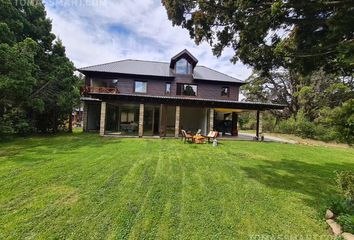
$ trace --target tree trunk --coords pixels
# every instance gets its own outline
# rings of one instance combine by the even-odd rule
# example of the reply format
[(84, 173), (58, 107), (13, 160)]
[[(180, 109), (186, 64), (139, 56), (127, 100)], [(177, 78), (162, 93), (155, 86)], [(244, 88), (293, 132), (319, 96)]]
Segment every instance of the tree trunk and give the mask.
[(70, 111), (69, 116), (69, 121), (68, 132), (71, 133), (72, 133), (72, 123), (73, 125), (72, 120), (72, 115)]

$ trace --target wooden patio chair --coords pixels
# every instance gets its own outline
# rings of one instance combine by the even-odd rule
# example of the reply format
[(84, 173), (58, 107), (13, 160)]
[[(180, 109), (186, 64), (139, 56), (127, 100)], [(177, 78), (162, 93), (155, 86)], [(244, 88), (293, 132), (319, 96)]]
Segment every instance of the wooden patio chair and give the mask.
[(210, 143), (212, 139), (213, 140), (216, 139), (218, 137), (219, 133), (216, 131), (210, 131), (207, 136), (203, 136), (208, 139), (208, 143)]
[(182, 135), (182, 139), (184, 142), (188, 141), (193, 142), (193, 135), (189, 134), (184, 130), (182, 129), (181, 131)]

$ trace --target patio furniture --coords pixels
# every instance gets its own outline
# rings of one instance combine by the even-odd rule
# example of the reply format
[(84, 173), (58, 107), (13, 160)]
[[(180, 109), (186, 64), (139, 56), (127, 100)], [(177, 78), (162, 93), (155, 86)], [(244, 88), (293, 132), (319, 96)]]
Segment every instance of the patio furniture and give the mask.
[(194, 136), (193, 137), (193, 141), (198, 144), (205, 143), (205, 137), (201, 135), (196, 135)]
[(182, 129), (181, 131), (182, 135), (182, 139), (184, 142), (188, 141), (192, 142), (194, 141), (193, 136), (194, 135), (189, 134), (184, 130)]
[(210, 131), (207, 136), (203, 136), (208, 139), (208, 143), (209, 143), (213, 140), (217, 138), (219, 134), (217, 131)]

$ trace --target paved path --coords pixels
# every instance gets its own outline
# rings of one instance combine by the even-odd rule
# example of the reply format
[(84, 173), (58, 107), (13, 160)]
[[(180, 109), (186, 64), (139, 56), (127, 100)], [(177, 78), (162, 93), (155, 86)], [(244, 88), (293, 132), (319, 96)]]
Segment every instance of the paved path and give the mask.
[[(239, 140), (249, 140), (247, 141), (254, 140), (252, 139), (256, 136), (254, 134), (244, 133), (239, 133), (238, 137), (232, 137), (226, 136), (221, 137), (221, 139), (228, 140), (234, 140), (232, 139)], [(269, 136), (265, 135), (264, 141), (269, 142), (279, 142), (292, 144), (296, 144), (298, 142), (291, 140), (289, 140), (277, 137)]]

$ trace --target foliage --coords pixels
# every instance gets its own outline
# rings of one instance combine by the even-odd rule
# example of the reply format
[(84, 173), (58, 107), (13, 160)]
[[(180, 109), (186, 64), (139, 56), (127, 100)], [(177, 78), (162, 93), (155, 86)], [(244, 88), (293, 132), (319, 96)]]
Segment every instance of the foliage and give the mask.
[(285, 70), (281, 72), (273, 72), (268, 76), (263, 76), (256, 71), (248, 80), (248, 84), (244, 86), (242, 90), (247, 100), (252, 101), (259, 101), (281, 103), (286, 104), (287, 108), (282, 111), (269, 111), (275, 116), (275, 121), (265, 119), (264, 125), (274, 121), (274, 130), (280, 132), (294, 134), (304, 137), (327, 141), (331, 141), (335, 140), (352, 144), (354, 133), (353, 127), (354, 111), (353, 107), (354, 89), (353, 78), (345, 78), (336, 76), (332, 74), (327, 74), (323, 71), (318, 71), (307, 77), (303, 77), (297, 74), (290, 74), (290, 72)]
[(232, 48), (235, 53), (232, 59), (233, 63), (239, 60), (265, 72), (282, 67), (305, 75), (309, 73), (322, 68), (327, 72), (336, 72), (348, 77), (352, 72), (354, 57), (353, 27), (354, 19), (353, 1), (324, 1), (320, 0), (306, 1), (291, 0), (255, 1), (250, 0), (240, 1), (217, 1), (169, 0), (163, 0), (162, 2), (173, 25), (178, 25), (189, 30), (190, 35), (197, 44), (206, 41), (212, 46), (214, 55), (220, 56), (225, 48)]
[(339, 224), (341, 225), (342, 229), (344, 232), (348, 232), (354, 234), (354, 215), (345, 214), (340, 216), (336, 219)]
[(65, 54), (65, 49), (60, 40), (55, 41), (55, 36), (51, 31), (51, 22), (46, 16), (44, 5), (39, 1), (29, 1), (25, 3), (13, 0), (0, 0), (0, 7), (0, 120), (0, 135), (18, 133), (23, 134), (35, 131), (45, 132), (50, 131), (56, 131), (61, 124), (71, 115), (72, 108), (79, 103), (79, 79), (73, 75), (74, 67)]
[(341, 225), (344, 231), (354, 233), (354, 172), (350, 171), (336, 171), (336, 178), (337, 186), (340, 196), (335, 198), (332, 198), (330, 204), (330, 209), (336, 214), (337, 218), (336, 217), (337, 222)]
[(14, 137), (13, 141), (0, 142), (1, 204), (0, 239), (23, 239), (29, 236), (41, 239), (84, 239), (88, 236), (95, 238), (170, 239), (176, 238), (187, 239), (249, 239), (250, 235), (266, 233), (276, 238), (280, 236), (295, 236), (299, 239), (309, 236), (331, 236), (323, 224), (319, 224), (316, 213), (327, 206), (326, 196), (333, 195), (334, 187), (328, 179), (328, 175), (335, 169), (341, 170), (353, 168), (353, 149), (348, 148), (318, 147), (270, 142), (224, 141), (214, 149), (210, 144), (198, 145), (183, 144), (180, 140), (168, 139), (135, 139), (101, 138), (96, 134), (76, 133), (72, 135), (62, 133), (55, 136), (41, 136), (18, 138)]
[[(161, 0), (173, 25), (178, 25), (189, 30), (190, 35), (197, 44), (206, 41), (212, 46), (214, 55), (220, 56), (225, 48), (231, 48), (235, 51), (231, 62), (235, 63), (239, 60), (254, 67), (255, 71), (251, 77), (247, 80), (248, 84), (243, 87), (243, 93), (248, 101), (255, 101), (279, 103), (287, 105), (285, 111), (271, 111), (275, 117), (275, 124), (281, 124), (279, 129), (283, 129), (287, 132), (294, 132), (301, 136), (327, 140), (339, 140), (349, 143), (353, 142), (351, 108), (347, 105), (337, 110), (338, 116), (332, 122), (328, 121), (330, 115), (327, 109), (333, 110), (354, 97), (353, 69), (354, 57), (353, 25), (354, 21), (354, 1), (298, 1), (294, 0), (286, 1), (279, 0), (267, 1), (225, 1)], [(290, 127), (280, 121), (293, 118)], [(301, 110), (303, 114), (302, 118), (298, 120), (298, 114)]]
[(350, 171), (340, 171), (336, 173), (336, 181), (340, 190), (342, 195), (347, 199), (354, 201), (354, 172)]
[(339, 196), (341, 197), (333, 197), (330, 199), (330, 203), (329, 206), (330, 210), (338, 216), (339, 215), (350, 214), (354, 214), (353, 202), (350, 201), (350, 200), (343, 198), (345, 197)]
[(354, 144), (354, 98), (342, 104), (342, 106), (338, 107), (333, 110), (333, 112), (330, 117), (330, 123), (334, 126), (337, 131), (339, 138), (344, 141), (350, 144)]

